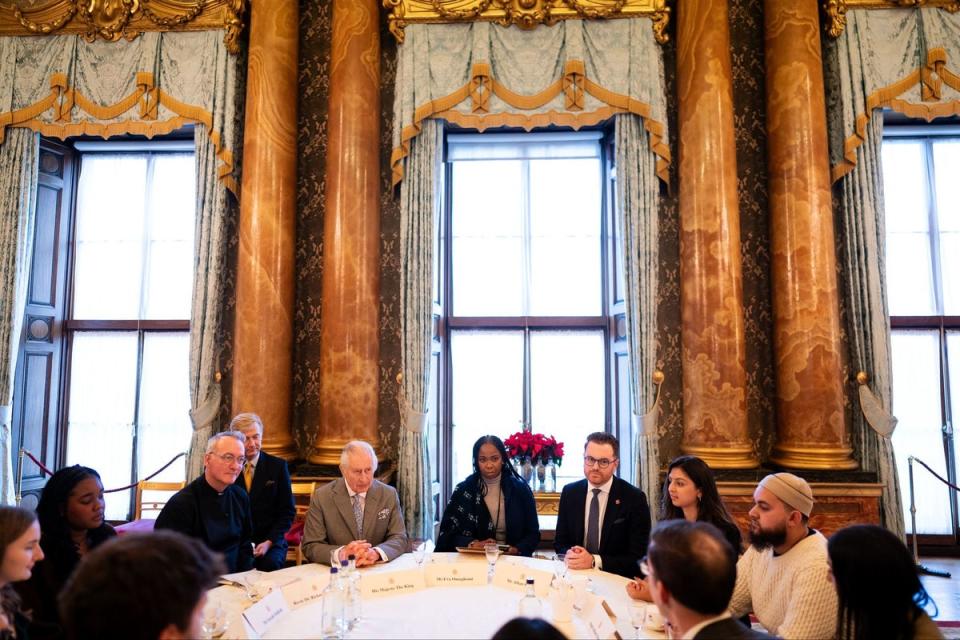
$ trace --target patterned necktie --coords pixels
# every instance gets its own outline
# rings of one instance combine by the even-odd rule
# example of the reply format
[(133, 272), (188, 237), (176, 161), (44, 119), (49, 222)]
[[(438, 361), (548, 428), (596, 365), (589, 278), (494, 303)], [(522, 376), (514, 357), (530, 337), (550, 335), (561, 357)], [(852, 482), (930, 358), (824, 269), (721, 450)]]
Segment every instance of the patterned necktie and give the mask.
[(590, 503), (589, 511), (588, 524), (585, 546), (588, 552), (595, 555), (598, 551), (599, 541), (599, 501), (598, 496), (601, 489), (594, 488), (592, 490), (594, 494)]
[(254, 465), (250, 464), (245, 465), (243, 474), (244, 476), (244, 483), (249, 494), (252, 484), (252, 479), (254, 471)]
[(353, 509), (357, 527), (358, 535), (358, 539), (363, 540), (363, 530), (362, 526), (363, 514), (361, 503), (361, 498), (360, 494), (356, 494), (352, 497)]

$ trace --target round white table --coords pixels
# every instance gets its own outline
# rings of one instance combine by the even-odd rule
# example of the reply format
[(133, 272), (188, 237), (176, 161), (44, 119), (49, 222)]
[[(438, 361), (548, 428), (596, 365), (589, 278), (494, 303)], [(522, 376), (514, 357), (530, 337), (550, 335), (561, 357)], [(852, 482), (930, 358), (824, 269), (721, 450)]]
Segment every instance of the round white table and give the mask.
[[(362, 616), (358, 625), (347, 633), (346, 639), (383, 638), (490, 638), (504, 623), (518, 615), (518, 605), (523, 593), (490, 584), (482, 586), (427, 587), (415, 593), (363, 599)], [(625, 590), (626, 578), (596, 570), (568, 571), (568, 575), (582, 575), (591, 578), (593, 594), (603, 598), (616, 615), (612, 622), (624, 640), (636, 637), (630, 622), (630, 599)], [(262, 638), (320, 638), (321, 602), (317, 601), (285, 614), (267, 629)], [(236, 586), (221, 586), (208, 592), (208, 598), (219, 602), (226, 612), (228, 625), (222, 638), (248, 638), (240, 614), (252, 604), (244, 590)], [(283, 588), (294, 581), (329, 576), (329, 567), (316, 564), (306, 564), (260, 575)], [(589, 628), (576, 610), (570, 623), (554, 623), (550, 600), (543, 598), (543, 616), (570, 638), (593, 638)], [(361, 569), (361, 575), (415, 569), (416, 564), (411, 554), (406, 554), (391, 562)], [(455, 553), (432, 553), (425, 562), (487, 563), (484, 557)], [(549, 572), (554, 569), (551, 561), (531, 558), (502, 557), (499, 562), (512, 562)], [(640, 629), (641, 638), (666, 638), (664, 633)]]

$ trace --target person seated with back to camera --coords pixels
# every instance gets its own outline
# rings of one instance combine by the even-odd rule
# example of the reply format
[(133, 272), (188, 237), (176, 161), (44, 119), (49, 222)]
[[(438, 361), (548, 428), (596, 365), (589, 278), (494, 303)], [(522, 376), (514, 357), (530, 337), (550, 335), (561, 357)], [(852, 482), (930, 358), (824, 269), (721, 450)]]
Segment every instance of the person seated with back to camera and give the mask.
[(436, 551), (453, 551), (458, 547), (481, 549), (489, 542), (508, 546), (507, 554), (531, 556), (540, 541), (540, 529), (532, 491), (509, 463), (506, 448), (498, 436), (486, 435), (476, 441), (473, 448), (473, 473), (457, 485), (443, 515), (436, 547)]

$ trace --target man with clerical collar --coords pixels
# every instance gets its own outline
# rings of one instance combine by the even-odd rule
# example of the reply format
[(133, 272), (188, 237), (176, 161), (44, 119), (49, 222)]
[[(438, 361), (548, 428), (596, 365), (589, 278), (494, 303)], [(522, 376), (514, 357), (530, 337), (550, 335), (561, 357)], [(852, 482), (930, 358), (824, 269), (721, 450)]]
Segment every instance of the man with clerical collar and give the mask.
[(253, 528), (252, 540), (255, 546), (253, 551), (255, 567), (263, 571), (270, 571), (282, 568), (285, 564), (288, 546), (284, 536), (292, 525), (296, 512), (291, 486), (291, 481), (286, 461), (262, 451), (263, 422), (256, 413), (240, 413), (231, 420), (230, 429), (242, 432), (245, 437), (245, 467), (234, 483), (249, 495)]
[(777, 473), (766, 476), (753, 493), (754, 505), (749, 512), (750, 521), (749, 534), (751, 545), (738, 562), (736, 586), (729, 607), (733, 616), (738, 617), (752, 611), (760, 622), (770, 633), (787, 638), (831, 638), (836, 632), (837, 594), (828, 581), (829, 572), (827, 542), (823, 535), (807, 525), (814, 503), (812, 489), (804, 479), (789, 473)]
[(567, 485), (561, 493), (554, 549), (559, 553), (564, 553), (567, 566), (572, 569), (588, 569), (592, 567), (631, 578), (635, 575), (638, 561), (645, 552), (650, 528), (650, 515), (646, 497), (642, 491), (614, 475), (619, 463), (619, 443), (616, 437), (604, 432), (594, 432), (587, 437), (584, 450), (584, 479)]
[(646, 557), (641, 561), (640, 568), (646, 579), (651, 596), (670, 629), (670, 637), (694, 640), (728, 639), (735, 640), (760, 640), (772, 636), (751, 629), (731, 617), (727, 609), (736, 581), (737, 553), (717, 528), (707, 522), (689, 522), (685, 520), (669, 520), (659, 524), (653, 530)]
[(395, 489), (373, 478), (378, 464), (372, 445), (362, 441), (351, 441), (342, 449), (340, 467), (342, 477), (317, 489), (312, 496), (306, 519), (302, 544), (303, 555), (311, 561), (326, 564), (331, 563), (331, 552), (335, 552), (337, 561), (347, 560), (350, 555), (356, 556), (357, 567), (390, 561), (407, 551), (407, 537), (398, 495)]
[(247, 571), (253, 567), (252, 525), (249, 499), (245, 491), (234, 484), (245, 463), (244, 435), (237, 431), (224, 431), (208, 439), (204, 460), (204, 473), (170, 498), (157, 518), (155, 529), (171, 529), (202, 540), (212, 550), (222, 553), (229, 572)]

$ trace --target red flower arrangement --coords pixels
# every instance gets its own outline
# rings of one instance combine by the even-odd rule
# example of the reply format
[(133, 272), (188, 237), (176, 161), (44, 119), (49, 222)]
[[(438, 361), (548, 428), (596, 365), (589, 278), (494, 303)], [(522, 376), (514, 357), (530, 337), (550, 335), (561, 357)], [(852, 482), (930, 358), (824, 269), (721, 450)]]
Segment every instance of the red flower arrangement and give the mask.
[(525, 431), (521, 431), (513, 434), (503, 441), (511, 460), (529, 461), (534, 464), (541, 462), (546, 463), (552, 461), (558, 465), (562, 463), (564, 452), (562, 442), (558, 442), (555, 437)]

